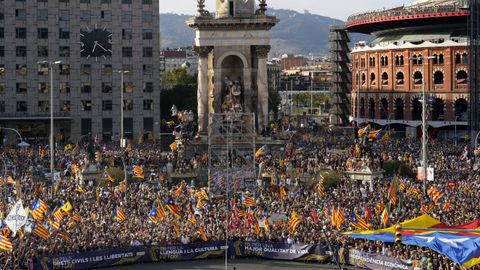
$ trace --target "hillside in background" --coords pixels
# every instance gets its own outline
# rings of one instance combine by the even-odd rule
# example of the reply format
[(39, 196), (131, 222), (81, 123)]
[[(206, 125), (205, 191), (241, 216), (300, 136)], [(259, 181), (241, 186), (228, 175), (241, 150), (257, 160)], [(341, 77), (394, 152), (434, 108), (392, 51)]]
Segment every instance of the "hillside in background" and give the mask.
[[(343, 21), (319, 15), (312, 14), (307, 12), (301, 13), (292, 10), (276, 9), (270, 9), (269, 14), (276, 16), (280, 19), (280, 23), (271, 30), (272, 48), (272, 55), (277, 56), (285, 53), (300, 54), (309, 55), (307, 54), (324, 55), (328, 54), (329, 28), (332, 25), (343, 25)], [(161, 44), (162, 47), (177, 47), (192, 46), (194, 38), (194, 34), (193, 30), (186, 26), (185, 22), (191, 15), (169, 14), (160, 14)], [(360, 35), (351, 35), (352, 40), (355, 41), (368, 39), (368, 36)]]

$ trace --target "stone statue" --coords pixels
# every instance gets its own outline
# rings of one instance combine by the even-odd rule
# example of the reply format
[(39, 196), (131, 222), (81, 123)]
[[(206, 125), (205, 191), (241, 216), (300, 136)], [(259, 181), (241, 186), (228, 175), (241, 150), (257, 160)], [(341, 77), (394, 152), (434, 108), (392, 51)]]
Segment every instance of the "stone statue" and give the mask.
[(171, 108), (171, 116), (174, 117), (178, 115), (178, 109), (176, 105), (174, 104)]
[(225, 87), (224, 91), (224, 95), (222, 105), (222, 113), (243, 113), (242, 94), (242, 89), (241, 78), (235, 81), (231, 81), (227, 75), (224, 80)]

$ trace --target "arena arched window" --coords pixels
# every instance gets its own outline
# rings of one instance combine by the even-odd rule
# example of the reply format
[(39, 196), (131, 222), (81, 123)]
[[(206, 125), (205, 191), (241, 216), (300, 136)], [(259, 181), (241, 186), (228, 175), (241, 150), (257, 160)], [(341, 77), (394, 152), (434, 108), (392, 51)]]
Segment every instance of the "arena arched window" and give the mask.
[(385, 71), (382, 75), (382, 85), (388, 85), (388, 75)]
[(404, 85), (404, 76), (403, 72), (398, 72), (396, 75), (396, 84), (399, 85)]
[(360, 100), (360, 117), (363, 118), (365, 117), (365, 100), (366, 99), (362, 98)]
[(381, 103), (380, 118), (383, 119), (387, 119), (389, 115), (388, 102), (386, 98), (382, 98)]
[(422, 119), (422, 105), (419, 99), (420, 98), (415, 98), (412, 102), (412, 112), (411, 110), (412, 116), (412, 120), (418, 120)]
[(400, 57), (397, 55), (395, 58), (395, 65), (398, 66), (400, 65)]
[(461, 98), (459, 98), (459, 99), (455, 101), (454, 106), (455, 112), (455, 116), (459, 118), (455, 120), (463, 121), (466, 121), (468, 117), (468, 103), (465, 99)]
[(387, 55), (385, 58), (385, 66), (388, 66), (389, 62), (388, 57)]
[(374, 119), (375, 117), (375, 100), (372, 98), (370, 98), (369, 103), (369, 117), (370, 119)]
[(361, 81), (362, 85), (365, 85), (366, 81), (366, 77), (365, 73), (362, 73), (361, 77)]
[(462, 64), (468, 64), (469, 62), (469, 58), (467, 53), (466, 52), (462, 54)]
[(372, 72), (370, 75), (370, 84), (372, 85), (376, 85), (376, 77), (375, 73)]
[(439, 61), (438, 60), (438, 56), (435, 52), (435, 54), (433, 54), (433, 60), (432, 61), (434, 65), (438, 65)]
[(398, 120), (402, 120), (404, 117), (404, 103), (402, 99), (401, 98), (397, 98), (395, 102), (395, 119)]
[(385, 64), (385, 58), (383, 55), (381, 58), (381, 66), (384, 66)]
[(456, 53), (455, 56), (455, 64), (461, 64), (461, 54), (460, 53)]
[(439, 85), (444, 84), (444, 75), (442, 71), (436, 71), (434, 74), (434, 84)]
[(403, 55), (401, 56), (400, 57), (400, 65), (403, 66), (404, 64), (404, 59)]
[(421, 54), (420, 53), (417, 57), (417, 63), (418, 65), (422, 65), (423, 63), (423, 58)]
[(443, 54), (439, 54), (438, 59), (439, 64), (442, 65), (444, 64), (444, 55)]
[(416, 71), (413, 76), (413, 79), (414, 85), (421, 85), (423, 82), (423, 75), (420, 71)]
[(461, 70), (457, 72), (456, 77), (456, 83), (460, 85), (464, 85), (468, 83), (468, 75), (466, 71), (462, 70)]
[(444, 120), (444, 115), (445, 105), (443, 100), (439, 98), (435, 98), (433, 101), (431, 108), (432, 112), (432, 120), (435, 121), (440, 121)]

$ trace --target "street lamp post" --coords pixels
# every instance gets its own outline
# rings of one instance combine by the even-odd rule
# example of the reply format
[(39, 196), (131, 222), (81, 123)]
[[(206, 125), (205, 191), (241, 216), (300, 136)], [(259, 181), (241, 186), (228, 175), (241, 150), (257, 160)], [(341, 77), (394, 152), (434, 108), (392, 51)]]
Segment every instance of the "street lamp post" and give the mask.
[(124, 74), (126, 74), (130, 72), (131, 71), (125, 70), (116, 70), (113, 72), (119, 73), (121, 77), (121, 83), (120, 102), (120, 127), (120, 147), (122, 148), (126, 146), (123, 142), (124, 142), (124, 103)]
[(20, 144), (26, 144), (26, 143), (23, 139), (23, 138), (20, 133), (17, 129), (4, 127), (0, 127), (0, 130), (8, 130), (13, 131), (19, 136), (20, 140)]
[(457, 115), (455, 116), (454, 135), (454, 146), (457, 146), (457, 123), (459, 116)]
[(50, 143), (49, 141), (50, 147), (50, 169), (52, 180), (52, 189), (53, 191), (54, 177), (54, 115), (53, 94), (53, 67), (62, 63), (61, 61), (40, 61), (37, 63), (41, 64), (45, 64), (49, 66), (50, 78)]

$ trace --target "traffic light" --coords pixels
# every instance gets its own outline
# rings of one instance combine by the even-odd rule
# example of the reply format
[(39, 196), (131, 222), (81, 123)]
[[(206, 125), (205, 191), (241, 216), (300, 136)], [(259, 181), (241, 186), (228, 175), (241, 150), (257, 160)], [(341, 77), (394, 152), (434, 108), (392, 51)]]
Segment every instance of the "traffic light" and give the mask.
[(402, 226), (401, 224), (397, 224), (395, 227), (395, 243), (400, 244), (402, 243)]
[(95, 159), (99, 164), (101, 161), (101, 153), (97, 151), (96, 153), (95, 151)]

